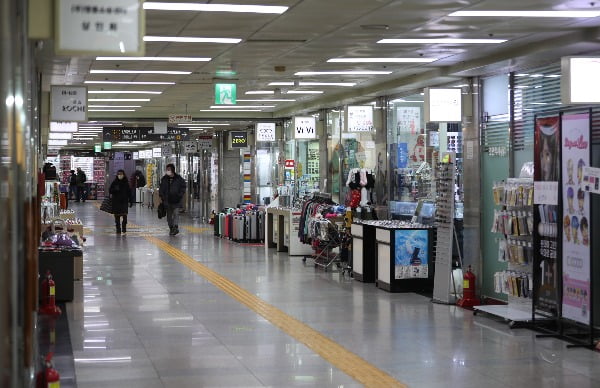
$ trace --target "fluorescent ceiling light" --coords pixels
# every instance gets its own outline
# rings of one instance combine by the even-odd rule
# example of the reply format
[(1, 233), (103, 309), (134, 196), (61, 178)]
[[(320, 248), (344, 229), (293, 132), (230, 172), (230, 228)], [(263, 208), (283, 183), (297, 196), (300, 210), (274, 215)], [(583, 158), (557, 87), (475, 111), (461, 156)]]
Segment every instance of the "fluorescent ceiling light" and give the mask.
[(151, 100), (148, 98), (136, 98), (126, 99), (128, 98), (120, 99), (109, 99), (111, 98), (104, 99), (101, 98), (97, 99), (88, 99), (88, 102), (147, 102)]
[(162, 91), (137, 91), (115, 90), (90, 90), (89, 89), (88, 94), (153, 94), (158, 95), (162, 94)]
[(294, 102), (297, 100), (295, 99), (237, 99), (238, 102)]
[(153, 61), (176, 62), (208, 62), (213, 58), (203, 57), (128, 57), (124, 56), (122, 57), (96, 57), (96, 60), (101, 61)]
[(385, 44), (499, 44), (507, 41), (504, 39), (474, 39), (452, 38), (419, 38), (417, 39), (381, 39), (376, 43)]
[(518, 17), (541, 18), (591, 18), (600, 16), (600, 10), (559, 11), (535, 11), (498, 10), (494, 11), (458, 11), (450, 14), (447, 16), (460, 17)]
[(275, 105), (268, 105), (254, 106), (234, 105), (214, 105), (216, 106), (211, 106), (210, 109), (243, 109), (264, 108), (273, 108), (277, 106)]
[(286, 94), (321, 94), (325, 92), (321, 91), (305, 91), (293, 90), (289, 90), (291, 91), (287, 91)]
[(246, 5), (230, 4), (207, 4), (185, 3), (148, 2), (144, 2), (143, 8), (147, 10), (181, 11), (225, 12), (248, 13), (275, 14), (282, 14), (290, 8), (285, 6)]
[[(298, 82), (298, 86), (334, 86), (351, 87), (357, 84), (353, 82), (308, 82), (302, 81)], [(267, 85), (272, 86), (293, 86), (296, 84), (293, 82), (272, 82)]]
[(192, 73), (191, 71), (180, 71), (146, 70), (110, 70), (104, 69), (102, 70), (90, 70), (90, 74), (154, 74), (177, 75), (188, 75)]
[(164, 82), (144, 81), (84, 81), (84, 84), (104, 84), (127, 85), (174, 85), (177, 83), (173, 82)]
[(391, 74), (393, 71), (302, 71), (300, 72), (296, 72), (295, 75), (298, 76), (323, 75), (384, 75)]
[(49, 139), (54, 140), (69, 140), (73, 137), (72, 133), (68, 132), (50, 132), (49, 135)]
[(111, 110), (105, 109), (90, 109), (87, 111), (92, 112), (135, 112), (135, 109), (115, 109)]
[(66, 140), (48, 140), (48, 145), (51, 146), (63, 146), (68, 144), (68, 141)]
[(78, 126), (77, 122), (50, 122), (50, 131), (53, 132), (77, 132)]
[(253, 91), (249, 91), (245, 92), (245, 94), (252, 95), (265, 95), (272, 94), (276, 93), (274, 91), (264, 90), (257, 90)]
[(428, 63), (438, 60), (434, 58), (332, 58), (326, 62), (333, 63)]
[(146, 42), (162, 42), (185, 43), (217, 43), (232, 44), (236, 44), (242, 41), (242, 39), (236, 38), (218, 38), (196, 37), (188, 37), (166, 36), (144, 36), (143, 40)]
[(232, 124), (226, 123), (215, 123), (207, 122), (203, 123), (199, 122), (193, 122), (192, 124), (206, 125), (217, 126), (229, 126)]
[(143, 106), (139, 105), (126, 105), (122, 106), (104, 105), (89, 105), (88, 108), (140, 108)]
[(294, 86), (294, 82), (272, 82), (267, 85), (271, 86)]
[(246, 110), (242, 109), (237, 110), (231, 109), (232, 110), (220, 109), (210, 109), (208, 110), (200, 110), (200, 112), (261, 112), (261, 110), (259, 109), (250, 109)]

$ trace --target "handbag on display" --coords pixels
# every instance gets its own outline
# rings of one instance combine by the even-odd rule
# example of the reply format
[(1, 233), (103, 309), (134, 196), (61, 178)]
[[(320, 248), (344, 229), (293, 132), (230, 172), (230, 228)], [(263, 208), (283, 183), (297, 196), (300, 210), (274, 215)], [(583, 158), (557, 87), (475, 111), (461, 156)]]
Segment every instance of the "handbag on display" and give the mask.
[(167, 212), (166, 213), (166, 208), (164, 204), (164, 203), (161, 202), (158, 206), (157, 210), (158, 218), (161, 219), (165, 217)]
[(112, 199), (108, 196), (106, 196), (103, 201), (100, 207), (100, 210), (110, 214), (113, 214), (112, 203)]
[[(57, 218), (52, 220), (51, 225), (51, 231), (46, 241), (50, 243), (55, 246), (66, 247), (74, 247), (78, 246), (77, 242), (73, 240), (67, 231), (67, 226), (65, 221)], [(61, 227), (61, 231), (57, 231), (57, 226)]]

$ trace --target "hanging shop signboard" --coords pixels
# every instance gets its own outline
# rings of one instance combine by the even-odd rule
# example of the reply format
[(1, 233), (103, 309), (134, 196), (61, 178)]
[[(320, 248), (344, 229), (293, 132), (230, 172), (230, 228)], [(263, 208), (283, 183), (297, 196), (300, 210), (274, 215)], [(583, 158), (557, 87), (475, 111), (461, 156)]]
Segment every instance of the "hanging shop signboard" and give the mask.
[[(559, 116), (537, 117), (535, 121), (534, 154), (534, 228), (533, 301), (535, 311), (556, 318), (559, 310), (559, 294), (558, 237), (558, 194), (548, 192), (554, 188), (558, 191), (559, 173), (560, 145)], [(537, 193), (538, 188), (544, 188), (544, 194)]]
[(562, 103), (567, 105), (576, 104), (596, 104), (600, 103), (600, 57), (564, 57), (561, 61), (561, 99)]
[(365, 106), (347, 106), (345, 111), (346, 113), (346, 118), (345, 120), (347, 132), (368, 132), (373, 131), (374, 127), (373, 122), (373, 105), (367, 105)]
[(87, 87), (83, 86), (67, 86), (51, 85), (51, 112), (50, 121), (61, 121), (76, 122), (87, 121)]
[(295, 166), (295, 160), (285, 160), (285, 168), (288, 169), (293, 169)]
[(563, 115), (561, 136), (562, 140), (562, 194), (563, 202), (562, 227), (562, 270), (562, 317), (588, 325), (591, 323), (590, 305), (591, 299), (591, 278), (590, 267), (591, 251), (590, 247), (591, 223), (591, 210), (590, 193), (584, 190), (584, 168), (590, 165), (591, 146), (590, 131), (590, 117), (589, 113), (579, 114)]
[(248, 139), (247, 132), (245, 131), (231, 131), (230, 134), (230, 139), (229, 148), (232, 149), (238, 149), (247, 148), (248, 146)]
[(167, 146), (163, 146), (162, 149), (162, 156), (167, 158), (172, 156), (173, 155), (172, 148), (173, 147)]
[(600, 194), (600, 168), (584, 167), (583, 172), (584, 190), (596, 194)]
[(188, 114), (169, 114), (168, 119), (168, 123), (171, 124), (177, 124), (192, 123), (192, 116)]
[(256, 128), (256, 141), (263, 142), (272, 142), (276, 140), (276, 123), (257, 123)]
[(199, 136), (198, 139), (198, 143), (199, 149), (211, 149), (213, 146), (213, 136), (205, 135), (207, 136)]
[(168, 132), (167, 126), (168, 124), (167, 122), (159, 121), (155, 122), (154, 123), (154, 129), (153, 133), (156, 134), (167, 134)]
[(185, 141), (189, 139), (189, 128), (169, 127), (167, 129), (167, 133), (164, 134), (156, 133), (154, 127), (103, 127), (103, 139), (106, 141)]
[(215, 105), (235, 105), (237, 98), (237, 85), (232, 83), (216, 83), (215, 86)]
[(196, 141), (186, 141), (188, 142), (183, 142), (183, 147), (185, 155), (186, 154), (196, 153), (197, 151), (197, 145)]
[(144, 16), (141, 0), (56, 0), (56, 21), (55, 25), (56, 51), (58, 55), (119, 55), (144, 56), (144, 46), (142, 38), (144, 34)]
[(294, 117), (294, 139), (316, 139), (316, 121), (315, 117), (311, 116), (304, 117)]
[(404, 230), (396, 230), (394, 242), (395, 246), (395, 279), (428, 278), (429, 236), (429, 230), (414, 230), (406, 229)]
[(50, 124), (50, 132), (61, 132), (74, 133), (78, 131), (78, 123), (76, 122), (57, 122), (51, 121)]
[(136, 160), (140, 159), (139, 154), (139, 152), (133, 152), (133, 159)]
[(160, 147), (154, 147), (152, 150), (152, 157), (154, 158), (158, 158), (162, 157), (162, 148)]
[(425, 122), (462, 122), (462, 88), (426, 88), (424, 93), (425, 97)]

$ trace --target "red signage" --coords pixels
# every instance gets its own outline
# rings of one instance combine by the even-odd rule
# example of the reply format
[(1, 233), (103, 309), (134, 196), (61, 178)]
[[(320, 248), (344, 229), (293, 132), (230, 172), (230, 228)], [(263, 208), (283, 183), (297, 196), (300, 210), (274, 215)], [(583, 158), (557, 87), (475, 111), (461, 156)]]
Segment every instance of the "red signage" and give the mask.
[(295, 161), (293, 160), (285, 160), (285, 168), (294, 168), (295, 166)]

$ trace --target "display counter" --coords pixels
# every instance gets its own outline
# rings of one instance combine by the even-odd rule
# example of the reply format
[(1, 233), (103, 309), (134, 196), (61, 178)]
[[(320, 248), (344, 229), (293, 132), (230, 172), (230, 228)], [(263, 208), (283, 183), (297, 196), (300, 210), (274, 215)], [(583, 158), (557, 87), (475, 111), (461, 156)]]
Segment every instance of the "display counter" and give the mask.
[(353, 278), (358, 281), (369, 283), (375, 282), (377, 273), (377, 255), (375, 254), (377, 248), (376, 237), (376, 227), (367, 223), (355, 222), (351, 225), (352, 245), (352, 264)]
[(298, 236), (301, 212), (299, 209), (294, 209), (278, 207), (268, 207), (266, 210), (266, 225), (265, 234), (266, 232), (265, 244), (266, 248), (277, 248), (278, 252), (287, 252), (291, 256), (303, 256), (312, 254), (312, 246), (301, 243)]
[(426, 225), (392, 221), (371, 221), (367, 224), (375, 227), (375, 236), (377, 247), (377, 276), (376, 283), (378, 288), (391, 292), (429, 292), (433, 291), (434, 265), (434, 248), (435, 229)]
[(82, 278), (83, 253), (81, 249), (48, 249), (40, 248), (39, 253), (39, 264), (38, 262), (40, 298), (42, 293), (41, 283), (45, 278), (46, 271), (49, 270), (56, 284), (56, 301), (63, 302), (68, 302), (73, 300), (74, 290), (74, 280)]

